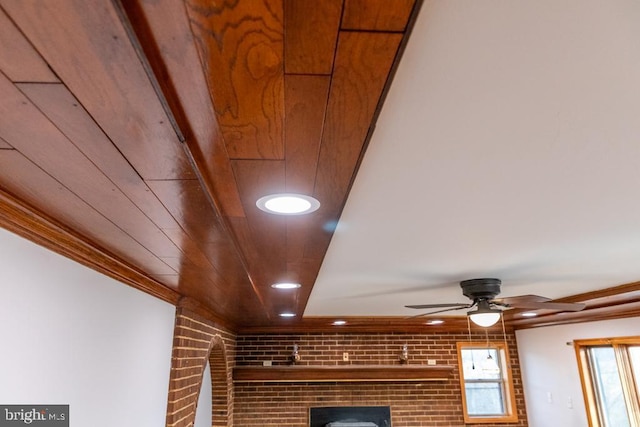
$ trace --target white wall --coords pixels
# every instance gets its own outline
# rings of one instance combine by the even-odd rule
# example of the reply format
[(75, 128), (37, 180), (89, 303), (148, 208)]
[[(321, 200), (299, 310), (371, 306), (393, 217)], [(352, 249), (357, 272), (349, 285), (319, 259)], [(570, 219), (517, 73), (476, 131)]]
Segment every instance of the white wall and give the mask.
[(80, 427), (146, 426), (153, 427), (164, 425), (167, 401), (175, 307), (107, 277), (0, 229), (0, 404), (70, 404), (70, 425)]
[(194, 423), (194, 427), (210, 427), (212, 422), (212, 388), (210, 366), (208, 361), (207, 361), (204, 372), (200, 391), (196, 409), (196, 414)]
[(636, 318), (623, 319), (529, 329), (516, 331), (516, 335), (529, 423), (529, 427), (547, 427), (551, 426), (574, 427), (583, 427), (588, 425), (575, 352), (572, 341), (580, 339), (630, 336), (640, 336), (640, 319)]

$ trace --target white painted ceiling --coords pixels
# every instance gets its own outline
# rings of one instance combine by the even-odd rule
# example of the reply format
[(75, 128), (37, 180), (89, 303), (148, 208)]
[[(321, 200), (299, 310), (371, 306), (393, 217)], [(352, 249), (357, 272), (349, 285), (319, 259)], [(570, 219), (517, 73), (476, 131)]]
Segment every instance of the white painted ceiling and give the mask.
[(549, 0), (498, 1), (438, 0), (424, 3), (307, 306), (305, 316), (378, 316), (418, 314), (404, 304), (467, 302), (456, 282), (474, 277), (497, 277), (503, 280), (501, 296), (535, 294), (556, 298), (640, 280), (640, 1)]

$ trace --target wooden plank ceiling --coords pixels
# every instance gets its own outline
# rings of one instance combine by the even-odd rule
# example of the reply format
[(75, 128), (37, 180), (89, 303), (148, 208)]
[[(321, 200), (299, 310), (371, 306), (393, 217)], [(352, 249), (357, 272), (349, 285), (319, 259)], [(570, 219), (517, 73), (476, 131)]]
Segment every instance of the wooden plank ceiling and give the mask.
[[(279, 325), (279, 311), (302, 313), (345, 200), (394, 65), (418, 5), (412, 0), (144, 0), (133, 1), (85, 0), (0, 0), (0, 222), (3, 226), (165, 300), (198, 308), (233, 327)], [(310, 194), (321, 201), (321, 209), (307, 217), (270, 216), (255, 207), (257, 198), (280, 191)], [(269, 285), (282, 280), (295, 280), (304, 285), (298, 291), (277, 292)]]

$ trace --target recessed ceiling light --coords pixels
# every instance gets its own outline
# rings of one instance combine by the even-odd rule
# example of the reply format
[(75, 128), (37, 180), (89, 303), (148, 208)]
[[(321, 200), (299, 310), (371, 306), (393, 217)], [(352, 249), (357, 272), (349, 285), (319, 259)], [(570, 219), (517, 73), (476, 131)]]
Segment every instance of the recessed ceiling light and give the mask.
[(287, 312), (282, 312), (284, 313), (280, 313), (280, 317), (289, 318), (295, 317), (296, 315), (295, 313)]
[(425, 323), (428, 325), (437, 325), (442, 324), (445, 322), (442, 320), (430, 320)]
[(341, 326), (346, 324), (347, 322), (344, 320), (337, 320), (332, 323), (332, 324), (337, 326)]
[(285, 215), (299, 215), (306, 214), (316, 211), (320, 206), (319, 201), (309, 196), (299, 194), (285, 193), (280, 194), (275, 194), (262, 197), (256, 202), (256, 206), (263, 211), (274, 214)]
[(537, 313), (533, 312), (523, 312), (521, 315), (521, 316), (526, 317), (536, 317), (537, 315)]
[(301, 287), (301, 284), (288, 282), (284, 282), (280, 283), (276, 283), (271, 285), (272, 288), (284, 290), (289, 289), (296, 289)]

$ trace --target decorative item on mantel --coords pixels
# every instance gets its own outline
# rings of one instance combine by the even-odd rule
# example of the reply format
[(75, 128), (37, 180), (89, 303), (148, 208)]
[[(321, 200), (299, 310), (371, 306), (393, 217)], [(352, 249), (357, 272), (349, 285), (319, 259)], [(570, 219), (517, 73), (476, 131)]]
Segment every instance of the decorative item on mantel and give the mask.
[(402, 351), (399, 357), (399, 360), (401, 364), (406, 364), (408, 361), (408, 344), (405, 343), (402, 348)]
[(294, 344), (292, 353), (290, 356), (290, 360), (291, 364), (295, 364), (301, 360), (301, 357), (300, 357), (298, 344)]

